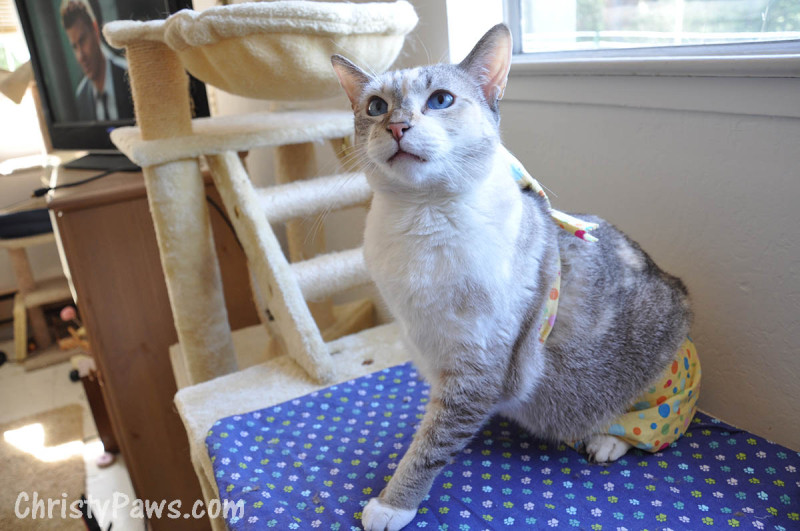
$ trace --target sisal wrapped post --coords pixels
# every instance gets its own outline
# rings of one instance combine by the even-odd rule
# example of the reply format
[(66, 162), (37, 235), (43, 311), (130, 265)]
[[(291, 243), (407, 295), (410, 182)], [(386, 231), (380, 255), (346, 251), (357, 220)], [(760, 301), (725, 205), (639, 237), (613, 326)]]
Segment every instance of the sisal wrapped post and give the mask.
[[(222, 288), (221, 278), (208, 216), (203, 179), (196, 159), (189, 159), (143, 168), (145, 182), (174, 320), (190, 383), (197, 384), (237, 370), (232, 340)], [(190, 135), (192, 128), (187, 76), (176, 54), (161, 42), (143, 40), (129, 44), (127, 53), (136, 117), (143, 139), (150, 140)]]
[[(295, 263), (307, 260), (325, 252), (325, 242), (322, 221), (324, 214), (319, 214), (311, 218), (290, 220), (286, 224), (287, 239), (290, 262)], [(275, 150), (275, 158), (276, 180), (280, 185), (296, 181), (315, 177), (317, 173), (316, 161), (313, 143), (303, 143), (278, 146)], [(332, 326), (335, 322), (332, 299), (328, 298), (319, 300), (311, 300), (307, 301), (310, 310), (320, 330), (324, 330)]]

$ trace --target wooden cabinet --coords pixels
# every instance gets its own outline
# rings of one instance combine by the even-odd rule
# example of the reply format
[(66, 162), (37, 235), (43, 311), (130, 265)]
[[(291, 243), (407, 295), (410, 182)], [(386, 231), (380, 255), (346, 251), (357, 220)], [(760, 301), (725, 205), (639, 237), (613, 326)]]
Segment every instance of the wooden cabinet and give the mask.
[[(184, 510), (190, 510), (194, 501), (203, 499), (190, 459), (186, 434), (172, 402), (176, 388), (167, 348), (177, 340), (141, 173), (115, 173), (91, 183), (57, 191), (48, 206), (55, 212), (58, 229), (101, 380), (104, 399), (138, 499), (181, 500)], [(233, 329), (256, 324), (259, 320), (252, 300), (244, 256), (231, 230), (215, 208), (209, 208), (222, 274), (230, 323)], [(150, 522), (151, 529), (204, 529), (209, 522), (190, 519), (165, 520)], [(91, 171), (61, 170), (59, 183), (73, 182), (97, 173)], [(207, 184), (208, 195), (211, 200), (217, 197), (212, 185)]]

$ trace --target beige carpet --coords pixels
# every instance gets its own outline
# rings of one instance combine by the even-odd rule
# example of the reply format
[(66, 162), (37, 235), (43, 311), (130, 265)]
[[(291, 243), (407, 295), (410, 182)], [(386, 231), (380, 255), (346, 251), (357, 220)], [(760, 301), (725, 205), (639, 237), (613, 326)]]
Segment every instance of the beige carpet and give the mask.
[[(0, 426), (0, 474), (2, 481), (0, 488), (0, 530), (86, 530), (82, 520), (70, 518), (70, 504), (75, 500), (79, 500), (86, 487), (85, 469), (81, 451), (83, 432), (82, 406), (75, 404), (25, 418)], [(34, 496), (38, 499), (45, 499), (43, 506), (44, 520), (35, 509)], [(47, 517), (48, 498), (59, 503), (52, 508), (52, 518)], [(20, 519), (15, 511), (15, 504), (21, 514), (27, 513), (27, 517)], [(62, 518), (62, 507), (64, 500), (66, 518)], [(34, 512), (38, 518), (33, 519)]]

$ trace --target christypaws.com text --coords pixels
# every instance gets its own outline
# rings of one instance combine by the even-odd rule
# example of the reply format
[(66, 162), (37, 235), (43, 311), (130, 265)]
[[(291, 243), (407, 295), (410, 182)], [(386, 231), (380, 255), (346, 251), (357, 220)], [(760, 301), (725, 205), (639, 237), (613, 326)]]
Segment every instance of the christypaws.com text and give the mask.
[(213, 518), (227, 518), (234, 516), (241, 519), (244, 515), (244, 501), (235, 502), (227, 500), (211, 500), (206, 508), (204, 500), (196, 500), (188, 510), (183, 511), (182, 500), (150, 500), (132, 499), (122, 492), (114, 492), (111, 499), (99, 500), (90, 495), (84, 500), (69, 501), (65, 492), (61, 498), (41, 498), (37, 492), (28, 493), (23, 491), (18, 494), (14, 508), (16, 517), (20, 519), (38, 519), (69, 518), (80, 519), (85, 505), (88, 516), (94, 516), (101, 521), (112, 521), (124, 514), (136, 519), (201, 519), (207, 516)]

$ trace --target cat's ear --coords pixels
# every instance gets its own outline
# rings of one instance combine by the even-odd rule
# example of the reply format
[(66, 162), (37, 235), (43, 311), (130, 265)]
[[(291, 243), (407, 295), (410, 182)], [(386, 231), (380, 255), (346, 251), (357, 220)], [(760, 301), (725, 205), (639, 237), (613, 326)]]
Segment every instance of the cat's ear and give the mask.
[(498, 100), (502, 98), (506, 85), (511, 62), (512, 48), (512, 38), (510, 30), (506, 25), (501, 23), (493, 27), (482, 37), (469, 54), (459, 65), (464, 70), (479, 82), (483, 90), (484, 95), (490, 107), (495, 108)]
[(331, 62), (334, 70), (353, 107), (355, 107), (362, 92), (364, 87), (371, 79), (364, 71), (343, 56), (337, 54), (331, 57)]

